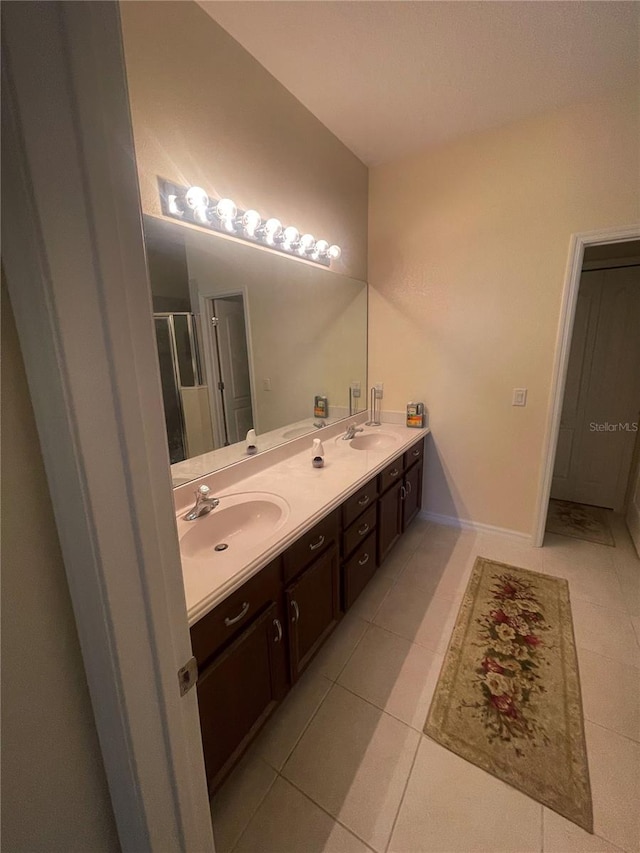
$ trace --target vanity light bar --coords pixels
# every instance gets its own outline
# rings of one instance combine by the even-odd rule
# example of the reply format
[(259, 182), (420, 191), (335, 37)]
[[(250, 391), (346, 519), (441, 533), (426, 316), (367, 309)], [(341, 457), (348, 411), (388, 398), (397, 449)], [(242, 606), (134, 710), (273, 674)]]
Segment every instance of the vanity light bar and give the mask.
[(316, 240), (311, 234), (305, 233), (301, 235), (297, 228), (291, 225), (284, 227), (278, 218), (263, 219), (257, 211), (252, 209), (240, 210), (232, 200), (227, 198), (212, 200), (202, 188), (196, 186), (184, 187), (159, 178), (159, 187), (162, 211), (165, 215), (212, 229), (255, 244), (260, 244), (287, 254), (304, 258), (327, 267), (341, 256), (341, 248), (336, 245), (331, 245), (324, 239)]

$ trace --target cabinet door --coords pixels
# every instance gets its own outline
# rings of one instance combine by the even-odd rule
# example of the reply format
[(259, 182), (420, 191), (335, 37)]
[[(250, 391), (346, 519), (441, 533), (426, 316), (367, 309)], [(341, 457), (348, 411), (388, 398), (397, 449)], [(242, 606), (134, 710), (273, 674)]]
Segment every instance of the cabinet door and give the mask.
[(380, 565), (402, 533), (402, 503), (401, 496), (403, 488), (403, 484), (401, 480), (391, 487), (378, 501), (378, 564)]
[(300, 576), (298, 580), (287, 588), (285, 596), (289, 622), (290, 654), (290, 670), (292, 682), (296, 680), (306, 667), (319, 647), (337, 623), (339, 614), (338, 591), (338, 566), (337, 551), (335, 544), (321, 556)]
[(405, 475), (404, 484), (404, 494), (402, 503), (403, 523), (403, 532), (419, 511), (421, 506), (422, 476), (423, 465), (420, 461), (419, 463), (409, 468)]
[(274, 603), (260, 616), (217, 658), (200, 675), (197, 687), (200, 720), (206, 771), (210, 792), (217, 788), (254, 735), (268, 717), (287, 690), (286, 655), (280, 606)]

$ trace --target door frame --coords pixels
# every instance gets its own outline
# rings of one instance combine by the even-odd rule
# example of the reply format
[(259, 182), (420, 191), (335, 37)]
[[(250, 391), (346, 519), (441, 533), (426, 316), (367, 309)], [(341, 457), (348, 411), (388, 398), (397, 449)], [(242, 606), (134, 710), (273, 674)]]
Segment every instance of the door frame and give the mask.
[(3, 264), (25, 366), (50, 492), (85, 670), (95, 721), (122, 851), (214, 851), (195, 688), (180, 696), (178, 671), (192, 655), (176, 526), (149, 286), (146, 271), (139, 195), (117, 2), (75, 3), (55, 2), (9, 3), (3, 10), (2, 114)]
[[(203, 333), (203, 345), (205, 361), (208, 372), (212, 379), (211, 386), (210, 405), (214, 426), (214, 434), (216, 441), (223, 436), (219, 426), (222, 410), (217, 391), (217, 383), (221, 380), (218, 359), (213, 357), (215, 344), (213, 340), (211, 323), (210, 319), (213, 301), (229, 297), (240, 296), (243, 301), (244, 316), (250, 384), (250, 392), (254, 429), (259, 435), (260, 427), (257, 416), (256, 397), (256, 392), (253, 350), (251, 331), (249, 295), (246, 287), (212, 293), (204, 292), (200, 289), (196, 280), (192, 279), (198, 294), (198, 309), (202, 318), (205, 318), (206, 329)], [(225, 446), (221, 442), (218, 447)]]
[(532, 546), (541, 547), (543, 542), (562, 412), (568, 364), (585, 247), (624, 242), (640, 239), (640, 224), (607, 229), (573, 234), (570, 239), (568, 259), (563, 290), (556, 342), (548, 410), (532, 538)]

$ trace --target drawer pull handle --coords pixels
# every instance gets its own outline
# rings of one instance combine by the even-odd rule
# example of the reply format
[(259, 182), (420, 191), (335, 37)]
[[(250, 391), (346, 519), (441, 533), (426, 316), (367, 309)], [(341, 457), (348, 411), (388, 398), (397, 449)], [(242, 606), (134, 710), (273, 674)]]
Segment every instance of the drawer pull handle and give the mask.
[(358, 561), (359, 565), (363, 566), (368, 562), (369, 558), (369, 554), (367, 553), (366, 553), (363, 558)]
[(273, 624), (277, 631), (277, 634), (273, 642), (277, 643), (281, 642), (283, 634), (282, 627), (280, 620), (276, 618), (273, 620)]
[(360, 536), (364, 536), (369, 530), (369, 524), (365, 523), (363, 526), (358, 529), (358, 533)]
[(407, 494), (407, 492), (404, 485), (402, 486), (401, 487), (401, 499), (403, 502), (406, 498)]
[(299, 618), (300, 614), (298, 605), (296, 601), (297, 600), (292, 600), (291, 605), (294, 610), (294, 615), (292, 618), (292, 623), (299, 621)]
[(229, 627), (237, 623), (243, 619), (246, 615), (248, 611), (250, 606), (249, 602), (244, 601), (242, 605), (240, 612), (238, 615), (232, 618), (226, 617), (224, 621), (225, 626)]
[(420, 455), (420, 451), (421, 450), (418, 449), (414, 450), (412, 455), (415, 457), (421, 456)]
[(358, 504), (361, 506), (365, 506), (370, 500), (370, 496), (369, 495), (365, 495), (358, 500)]
[(410, 494), (412, 490), (412, 486), (411, 481), (407, 480), (405, 485), (407, 494)]
[(398, 469), (396, 468), (393, 469), (393, 470), (389, 472), (389, 475), (392, 477), (396, 477), (400, 473)]
[(324, 543), (325, 539), (324, 535), (320, 535), (318, 540), (317, 542), (313, 544), (309, 544), (309, 549), (312, 551), (316, 550), (321, 547)]

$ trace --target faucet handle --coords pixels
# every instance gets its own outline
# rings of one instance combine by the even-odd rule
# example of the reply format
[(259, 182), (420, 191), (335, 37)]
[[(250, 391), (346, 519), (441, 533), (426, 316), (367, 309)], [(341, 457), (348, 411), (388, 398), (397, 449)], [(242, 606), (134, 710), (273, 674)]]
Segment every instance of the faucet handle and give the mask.
[(201, 485), (195, 493), (197, 498), (207, 498), (210, 492), (210, 488), (206, 485)]

